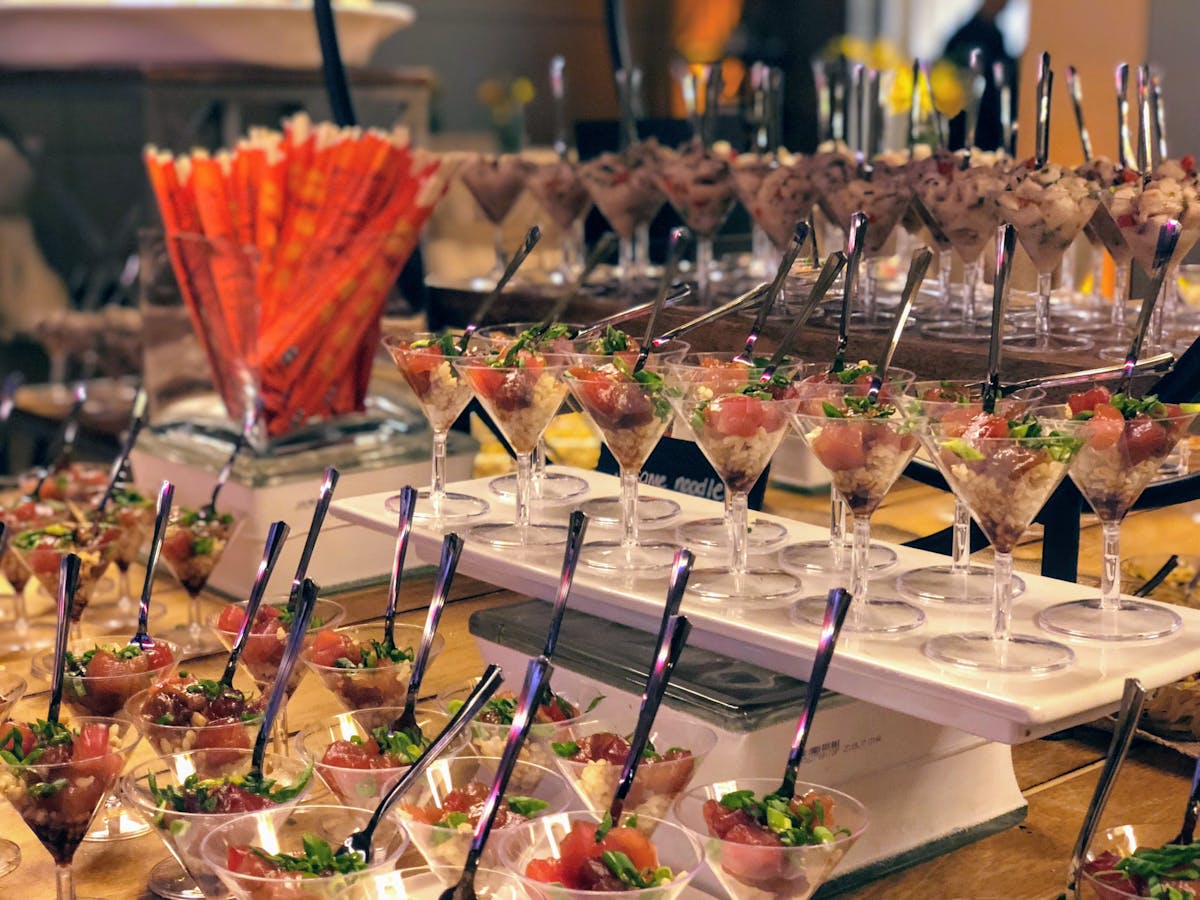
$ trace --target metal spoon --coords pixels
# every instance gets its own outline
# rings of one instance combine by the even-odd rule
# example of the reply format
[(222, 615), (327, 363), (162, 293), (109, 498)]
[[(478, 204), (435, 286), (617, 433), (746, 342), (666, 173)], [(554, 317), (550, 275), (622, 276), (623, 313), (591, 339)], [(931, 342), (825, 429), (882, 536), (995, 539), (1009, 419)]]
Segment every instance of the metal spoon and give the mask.
[(691, 627), (687, 617), (675, 615), (671, 618), (658, 644), (653, 667), (648, 678), (634, 732), (630, 740), (629, 750), (609, 810), (610, 821), (619, 826), (621, 814), (630, 791), (656, 716), (674, 668), (684, 648)]
[(322, 485), (291, 587), (288, 602), (288, 609), (293, 608), (301, 586), (306, 577), (308, 568), (335, 489), (339, 478), (339, 471), (332, 466), (326, 468)]
[(95, 507), (96, 513), (103, 513), (108, 503), (140, 433), (145, 423), (148, 401), (148, 394), (142, 386), (135, 396), (129, 429), (119, 454), (113, 462), (105, 489)]
[(969, 168), (972, 151), (975, 146), (976, 132), (979, 118), (979, 114), (986, 83), (983, 67), (982, 51), (978, 48), (972, 48), (969, 57), (969, 69), (971, 73), (970, 86), (970, 98), (966, 108), (966, 123), (964, 163), (963, 168)]
[(1011, 155), (1015, 155), (1014, 130), (1014, 125), (1012, 117), (1012, 89), (1008, 82), (1006, 68), (1003, 62), (997, 60), (993, 65), (992, 74), (993, 84), (999, 98), (999, 103), (1002, 139), (1001, 148)]
[(1162, 95), (1162, 85), (1161, 78), (1157, 75), (1151, 75), (1151, 83), (1150, 98), (1159, 155), (1159, 160), (1168, 158), (1168, 149), (1165, 124), (1165, 108)]
[(310, 578), (303, 580), (283, 654), (265, 710), (259, 732), (253, 750), (248, 779), (261, 779), (265, 754), (276, 717), (286, 702), (290, 677), (303, 646), (310, 619), (317, 600), (319, 588)]
[(663, 273), (659, 288), (650, 311), (641, 347), (631, 371), (635, 374), (644, 367), (654, 346), (652, 341), (666, 298), (667, 293), (678, 269), (683, 252), (691, 233), (685, 226), (679, 226), (671, 231), (667, 255), (663, 268)]
[(675, 552), (668, 584), (666, 599), (658, 633), (656, 646), (661, 644), (672, 617), (678, 615), (695, 560), (694, 554), (686, 548), (680, 547)]
[[(1100, 367), (1063, 373), (1004, 384), (1001, 389), (1002, 395), (1007, 396), (1022, 389), (1032, 387), (1056, 387), (1087, 383), (1099, 380), (1111, 380), (1124, 375), (1126, 370), (1125, 363), (1117, 363)], [(1169, 368), (1176, 358), (1169, 351), (1136, 361), (1134, 368), (1135, 372), (1161, 371)], [(981, 390), (982, 382), (973, 386)]]
[(570, 290), (563, 293), (539, 325), (544, 330), (560, 319), (566, 309), (582, 292), (587, 280), (597, 267), (608, 258), (619, 242), (616, 232), (607, 231), (600, 238), (585, 261), (584, 266)]
[[(650, 300), (609, 315), (595, 321), (576, 334), (576, 339), (584, 339), (601, 333), (610, 326), (615, 326), (640, 317), (649, 311), (654, 306), (654, 301)], [(668, 307), (673, 306), (685, 299), (691, 294), (691, 286), (684, 284), (674, 284), (663, 306)]]
[(846, 256), (840, 251), (835, 251), (826, 260), (808, 298), (798, 311), (796, 316), (788, 330), (781, 338), (775, 352), (760, 376), (760, 382), (764, 384), (769, 382), (793, 346), (797, 337), (811, 315), (823, 299), (846, 263)]
[(238, 661), (252, 630), (253, 623), (265, 594), (268, 583), (288, 536), (290, 529), (285, 521), (275, 521), (269, 528), (262, 557), (248, 599), (243, 620), (237, 634), (220, 681), (227, 688), (232, 687)]
[(844, 588), (833, 588), (828, 594), (825, 614), (806, 691), (805, 702), (789, 752), (781, 785), (773, 794), (790, 801), (794, 796), (799, 766), (803, 759), (807, 739), (840, 632), (852, 600), (851, 596)]
[(1067, 896), (1075, 896), (1077, 879), (1114, 783), (1130, 747), (1145, 699), (1145, 692), (1137, 678), (1126, 678), (1123, 695), (1112, 738), (1102, 771), (1084, 817), (1074, 849), (1068, 875)]
[(705, 326), (750, 305), (763, 296), (769, 287), (769, 282), (762, 282), (750, 290), (718, 307), (666, 331), (652, 340), (656, 348), (660, 348), (671, 341), (698, 328)]
[(171, 482), (163, 480), (157, 501), (155, 525), (145, 567), (145, 575), (139, 605), (137, 631), (128, 643), (147, 651), (152, 649), (156, 642), (148, 635), (148, 621), (154, 577), (170, 517), (174, 488)]
[(211, 494), (207, 509), (210, 515), (216, 515), (216, 503), (220, 493), (232, 474), (236, 460), (241, 451), (247, 444), (255, 419), (251, 419), (235, 441), (229, 456), (219, 472)]
[(414, 657), (403, 711), (390, 727), (390, 732), (411, 731), (419, 728), (415, 711), (419, 691), (428, 663), (433, 643), (446, 601), (463, 548), (463, 540), (458, 534), (450, 533), (443, 538), (442, 552), (436, 584), (429, 607), (420, 643)]
[(1039, 170), (1048, 163), (1049, 143), (1050, 111), (1053, 73), (1050, 67), (1050, 54), (1043, 51), (1040, 57), (1038, 71), (1035, 152), (1035, 165)]
[(1075, 67), (1069, 65), (1066, 70), (1068, 90), (1071, 99), (1078, 132), (1085, 161), (1091, 161), (1093, 157), (1093, 150), (1090, 135), (1084, 120), (1082, 87), (1081, 80)]
[(494, 664), (488, 666), (479, 682), (439, 735), (432, 740), (429, 745), (382, 798), (369, 822), (363, 829), (348, 836), (337, 851), (338, 855), (358, 853), (369, 863), (372, 857), (372, 838), (375, 830), (395, 801), (414, 785), (427, 768), (448, 748), (450, 744), (481, 710), (503, 681), (501, 668)]
[(66, 467), (71, 461), (78, 433), (81, 415), (87, 399), (88, 388), (85, 380), (81, 379), (75, 383), (73, 401), (63, 426), (62, 437), (62, 445), (54, 461), (50, 467), (50, 471), (58, 471)]
[(471, 337), (482, 322), (486, 321), (489, 312), (503, 290), (542, 237), (540, 226), (534, 225), (529, 229), (521, 246), (510, 260), (496, 285), (475, 310), (471, 323), (467, 325), (459, 341), (459, 352), (465, 351)]
[(1000, 367), (1002, 351), (1002, 334), (1005, 311), (1009, 294), (1008, 285), (1015, 253), (1016, 229), (1007, 223), (1000, 227), (997, 240), (996, 275), (994, 281), (991, 330), (989, 348), (987, 377), (982, 390), (982, 408), (985, 413), (993, 414), (1000, 392)]
[(886, 376), (899, 341), (903, 334), (917, 291), (924, 281), (925, 276), (933, 257), (933, 252), (927, 247), (922, 247), (912, 256), (906, 282), (896, 311), (893, 331), (885, 346), (868, 388), (867, 398), (872, 404), (876, 401), (886, 380)]
[(560, 160), (566, 160), (569, 152), (569, 144), (567, 131), (565, 101), (565, 58), (560, 54), (556, 54), (551, 59), (549, 69), (549, 77), (553, 102), (555, 131), (553, 145), (554, 149)]
[(1132, 147), (1128, 118), (1128, 99), (1129, 65), (1123, 62), (1115, 67), (1115, 83), (1117, 107), (1118, 129), (1118, 160), (1122, 169), (1130, 169), (1136, 156)]
[(51, 680), (51, 696), (47, 718), (50, 723), (56, 724), (59, 719), (64, 683), (64, 670), (67, 648), (69, 627), (72, 619), (76, 593), (79, 585), (81, 561), (77, 555), (72, 553), (64, 556), (60, 562), (59, 582), (57, 598), (57, 612), (56, 639)]
[(545, 657), (530, 659), (523, 688), (503, 752), (489, 793), (483, 804), (482, 811), (474, 832), (462, 873), (457, 883), (441, 892), (439, 900), (475, 900), (474, 877), (497, 812), (500, 800), (505, 791), (540, 698), (548, 685), (551, 665)]
[(848, 332), (853, 285), (864, 250), (865, 240), (868, 221), (865, 213), (858, 211), (852, 215), (848, 236), (846, 255), (847, 260), (836, 350), (830, 373), (839, 373), (845, 368), (845, 355), (848, 344)]
[(418, 491), (412, 485), (406, 485), (400, 491), (397, 535), (384, 622), (384, 645), (390, 648), (394, 648), (394, 622), (397, 608), (404, 565)]
[(1137, 166), (1143, 176), (1149, 176), (1154, 166), (1154, 156), (1150, 100), (1150, 75), (1148, 66), (1140, 65), (1137, 70), (1138, 121)]
[(758, 312), (742, 352), (733, 358), (733, 362), (740, 362), (746, 365), (752, 365), (754, 348), (779, 293), (810, 231), (810, 226), (805, 220), (796, 225), (790, 244), (783, 254), (777, 271), (759, 307)]
[(559, 583), (542, 654), (548, 660), (553, 658), (566, 607), (588, 526), (588, 517), (582, 510), (576, 509), (570, 515), (566, 545)]
[(1168, 219), (1160, 228), (1155, 248), (1153, 263), (1147, 289), (1134, 330), (1129, 350), (1126, 356), (1121, 387), (1122, 392), (1127, 392), (1155, 306), (1167, 273), (1168, 266), (1175, 251), (1181, 231), (1181, 224), (1176, 219)]

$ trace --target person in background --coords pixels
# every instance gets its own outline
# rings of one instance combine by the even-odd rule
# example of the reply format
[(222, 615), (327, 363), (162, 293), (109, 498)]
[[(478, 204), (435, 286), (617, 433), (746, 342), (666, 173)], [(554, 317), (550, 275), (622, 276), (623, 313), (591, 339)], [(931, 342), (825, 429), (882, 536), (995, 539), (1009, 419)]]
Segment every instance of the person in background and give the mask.
[[(992, 76), (994, 62), (1003, 64), (1013, 103), (1012, 120), (1016, 120), (1016, 85), (1017, 69), (1015, 61), (1008, 53), (1002, 33), (996, 23), (997, 18), (1007, 5), (1007, 0), (984, 0), (976, 12), (948, 40), (942, 56), (965, 70), (968, 66), (972, 50), (977, 48), (981, 51), (985, 81), (976, 133), (975, 146), (985, 150), (999, 149), (1003, 141), (1000, 108), (1000, 95)], [(951, 149), (963, 148), (966, 138), (966, 115), (964, 111), (950, 121), (949, 144)]]

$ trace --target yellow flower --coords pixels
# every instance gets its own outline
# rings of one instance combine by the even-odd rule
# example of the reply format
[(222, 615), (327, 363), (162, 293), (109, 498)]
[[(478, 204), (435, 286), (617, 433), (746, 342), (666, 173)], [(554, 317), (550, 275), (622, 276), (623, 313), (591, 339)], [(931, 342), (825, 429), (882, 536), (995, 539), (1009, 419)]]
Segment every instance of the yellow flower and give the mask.
[(525, 77), (518, 77), (512, 83), (510, 90), (510, 95), (512, 100), (519, 105), (527, 105), (535, 98), (535, 90), (531, 81)]
[(499, 81), (494, 79), (489, 79), (480, 83), (477, 90), (477, 96), (480, 103), (485, 106), (492, 107), (504, 102), (505, 96), (505, 92), (503, 87)]
[(899, 70), (907, 67), (907, 62), (897, 47), (890, 42), (878, 38), (871, 46), (867, 62), (870, 67), (880, 71), (891, 70)]
[(825, 55), (827, 59), (836, 59), (839, 55), (854, 63), (866, 63), (870, 57), (871, 47), (865, 40), (852, 35), (841, 35), (830, 40), (825, 49)]
[(956, 65), (947, 60), (940, 60), (934, 66), (931, 73), (933, 100), (937, 110), (948, 118), (952, 118), (965, 108), (966, 90), (961, 72)]
[[(906, 67), (899, 67), (894, 70), (890, 91), (887, 98), (889, 110), (892, 114), (908, 113), (912, 99), (913, 81), (911, 68)], [(927, 99), (923, 95), (922, 100), (922, 108), (927, 110)]]

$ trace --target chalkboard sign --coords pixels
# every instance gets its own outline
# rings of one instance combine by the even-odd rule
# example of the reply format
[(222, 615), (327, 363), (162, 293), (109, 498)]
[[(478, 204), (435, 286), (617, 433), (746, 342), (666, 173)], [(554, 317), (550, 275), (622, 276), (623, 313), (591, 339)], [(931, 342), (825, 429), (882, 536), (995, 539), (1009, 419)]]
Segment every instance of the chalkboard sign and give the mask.
[[(649, 457), (640, 474), (640, 482), (723, 503), (725, 498), (725, 487), (719, 476), (694, 442), (674, 438), (664, 437)], [(749, 493), (748, 503), (751, 510), (761, 510), (769, 473), (769, 465)], [(603, 444), (597, 470), (612, 475), (619, 475), (619, 465)]]

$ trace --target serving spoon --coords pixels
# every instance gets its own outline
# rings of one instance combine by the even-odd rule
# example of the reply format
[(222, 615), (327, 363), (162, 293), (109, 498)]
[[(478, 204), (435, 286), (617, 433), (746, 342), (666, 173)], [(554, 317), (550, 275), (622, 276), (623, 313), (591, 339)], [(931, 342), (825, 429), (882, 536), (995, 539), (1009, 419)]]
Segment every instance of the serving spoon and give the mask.
[(58, 594), (56, 600), (57, 612), (56, 637), (51, 682), (51, 692), (47, 720), (52, 724), (58, 724), (64, 686), (64, 671), (69, 631), (80, 577), (81, 559), (74, 553), (65, 555), (60, 561)]
[(1016, 230), (1011, 224), (1006, 223), (1000, 227), (997, 242), (996, 271), (994, 282), (990, 340), (989, 345), (987, 378), (982, 387), (982, 409), (986, 414), (993, 415), (1000, 392), (1000, 368), (1002, 352), (1002, 330), (1009, 292), (1007, 287), (1011, 272), (1015, 252)]
[(765, 294), (770, 286), (770, 282), (762, 282), (751, 289), (720, 306), (706, 312), (677, 326), (669, 329), (652, 340), (656, 348), (660, 348), (671, 341), (699, 328), (710, 324), (751, 305)]
[(874, 403), (878, 398), (883, 386), (896, 349), (905, 329), (917, 291), (923, 283), (926, 274), (933, 257), (933, 252), (927, 247), (921, 247), (912, 257), (907, 277), (895, 315), (894, 327), (872, 376), (867, 395), (868, 402)]
[[(1033, 387), (1056, 387), (1093, 382), (1099, 380), (1113, 380), (1126, 374), (1126, 363), (1117, 363), (1099, 367), (1034, 378), (1003, 384), (1000, 389), (1003, 397), (1023, 389)], [(1136, 361), (1133, 368), (1134, 373), (1168, 370), (1175, 359), (1174, 355), (1168, 351)], [(982, 390), (983, 382), (971, 386)]]
[(449, 533), (443, 538), (442, 553), (435, 587), (428, 610), (420, 643), (414, 657), (403, 710), (389, 728), (392, 733), (419, 729), (415, 711), (419, 689), (427, 667), (433, 643), (463, 547), (463, 539), (455, 533)]
[(865, 240), (868, 222), (866, 214), (858, 210), (851, 216), (846, 255), (846, 267), (836, 349), (834, 358), (829, 371), (832, 375), (842, 371), (845, 367), (845, 356), (848, 345), (848, 333), (850, 314), (850, 305), (854, 283), (865, 247)]
[(782, 255), (778, 269), (759, 307), (758, 312), (741, 353), (734, 357), (733, 361), (748, 365), (753, 365), (753, 352), (761, 332), (788, 275), (811, 229), (807, 221), (802, 221), (796, 224), (790, 244)]
[(404, 564), (418, 492), (412, 485), (405, 485), (399, 494), (398, 527), (387, 601), (384, 620), (384, 644), (389, 648), (395, 648), (394, 628)]
[(524, 685), (492, 786), (483, 804), (481, 814), (473, 835), (461, 875), (457, 883), (442, 892), (438, 900), (475, 900), (474, 878), (485, 846), (496, 817), (500, 800), (506, 789), (526, 736), (532, 723), (533, 714), (544, 691), (548, 688), (551, 663), (544, 655), (529, 661)]
[(136, 646), (145, 651), (151, 650), (157, 643), (148, 635), (148, 619), (155, 573), (169, 521), (174, 492), (173, 483), (163, 480), (157, 502), (155, 524), (145, 568), (145, 575), (139, 605), (137, 630), (128, 642), (132, 646)]
[(289, 593), (288, 608), (293, 608), (300, 588), (306, 577), (308, 568), (323, 524), (339, 479), (339, 472), (334, 466), (328, 466), (325, 471), (324, 478), (314, 510), (313, 515)]
[(1128, 120), (1128, 97), (1129, 67), (1128, 63), (1122, 62), (1115, 67), (1114, 73), (1117, 109), (1118, 133), (1118, 156), (1119, 164), (1122, 169), (1132, 168), (1135, 157), (1132, 144)]
[(459, 340), (459, 353), (464, 352), (471, 338), (481, 323), (485, 321), (491, 309), (503, 290), (540, 240), (542, 231), (537, 224), (529, 229), (521, 246), (510, 260), (497, 283), (475, 310), (471, 323), (468, 324)]
[(771, 796), (778, 796), (790, 802), (794, 796), (798, 775), (798, 770), (804, 755), (808, 736), (840, 632), (852, 600), (851, 594), (843, 588), (833, 588), (828, 594), (825, 614), (806, 691), (805, 701), (787, 759), (781, 785)]
[(488, 666), (475, 687), (441, 732), (406, 770), (380, 801), (367, 825), (361, 830), (346, 837), (336, 855), (356, 853), (362, 856), (365, 862), (370, 863), (372, 856), (372, 837), (379, 824), (394, 802), (414, 785), (427, 768), (447, 749), (452, 742), (481, 710), (503, 681), (501, 668), (493, 664)]
[(268, 583), (288, 536), (290, 529), (285, 521), (275, 521), (269, 528), (262, 559), (258, 567), (248, 599), (243, 620), (235, 639), (220, 681), (227, 689), (232, 687), (237, 664), (250, 634), (258, 610), (265, 595)]
[[(641, 317), (653, 307), (654, 301), (649, 300), (601, 318), (581, 330), (575, 335), (575, 339), (586, 339), (601, 333), (607, 328)], [(673, 287), (664, 304), (665, 307), (671, 307), (686, 299), (691, 293), (691, 286), (677, 283)]]
[(800, 332), (837, 278), (846, 263), (846, 256), (840, 251), (836, 251), (827, 258), (807, 300), (798, 311), (791, 325), (781, 338), (777, 348), (761, 374), (760, 381), (763, 385), (770, 382), (776, 371), (782, 363), (793, 346)]
[(129, 428), (119, 454), (113, 462), (105, 489), (95, 507), (96, 513), (103, 513), (112, 496), (134, 446), (145, 423), (148, 403), (148, 394), (142, 386), (135, 396)]

